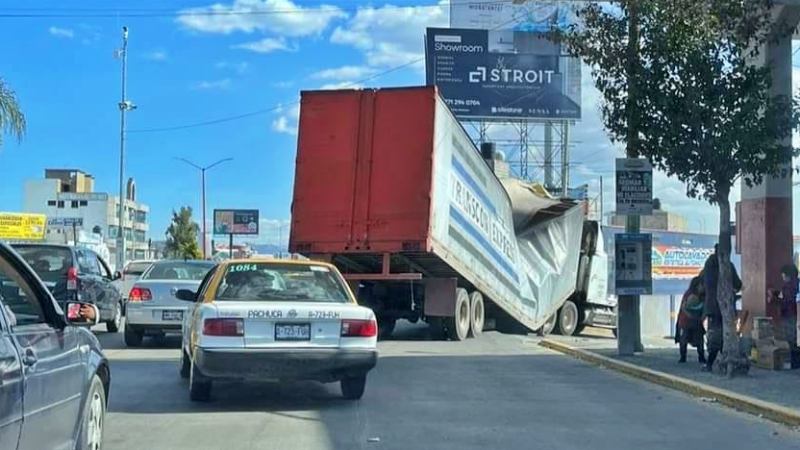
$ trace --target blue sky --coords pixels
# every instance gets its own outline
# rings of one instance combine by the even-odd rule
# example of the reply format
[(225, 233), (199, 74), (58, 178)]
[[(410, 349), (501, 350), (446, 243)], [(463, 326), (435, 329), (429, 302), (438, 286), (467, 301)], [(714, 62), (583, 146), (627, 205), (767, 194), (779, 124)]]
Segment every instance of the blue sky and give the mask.
[[(334, 86), (359, 81), (423, 57), (423, 35), (425, 26), (448, 26), (449, 16), (447, 3), (402, 1), (389, 4), (338, 0), (329, 2), (277, 0), (221, 0), (216, 4), (197, 0), (124, 2), (95, 0), (64, 2), (36, 1), (33, 13), (62, 12), (81, 14), (76, 8), (105, 11), (138, 8), (146, 11), (149, 17), (70, 17), (0, 18), (0, 74), (15, 90), (28, 119), (28, 132), (21, 144), (8, 138), (0, 151), (0, 210), (20, 210), (22, 202), (22, 187), (25, 179), (40, 178), (45, 167), (75, 167), (94, 174), (100, 191), (116, 192), (118, 176), (120, 64), (112, 55), (120, 43), (120, 28), (129, 26), (129, 98), (139, 106), (129, 116), (127, 174), (136, 178), (139, 198), (151, 206), (151, 237), (159, 239), (168, 223), (170, 210), (187, 204), (199, 210), (199, 173), (173, 158), (182, 156), (204, 166), (226, 156), (235, 159), (212, 170), (208, 176), (208, 207), (258, 208), (264, 219), (262, 241), (276, 243), (279, 225), (289, 219), (296, 143), (297, 100), (299, 90)], [(584, 73), (584, 118), (574, 129), (572, 185), (588, 182), (596, 195), (600, 176), (606, 176), (606, 211), (612, 210), (613, 158), (620, 155), (604, 135), (597, 113), (597, 94)], [(689, 226), (713, 231), (716, 221), (715, 209), (685, 199), (681, 184), (657, 175), (656, 192), (666, 207), (691, 215)], [(364, 86), (389, 86), (425, 84), (422, 62), (357, 85)], [(136, 133), (140, 130), (193, 124), (272, 108), (276, 110), (213, 125), (161, 132)], [(247, 15), (179, 16), (175, 11), (235, 11), (246, 6), (280, 11), (276, 14)], [(9, 12), (30, 4), (1, 0), (0, 11)]]

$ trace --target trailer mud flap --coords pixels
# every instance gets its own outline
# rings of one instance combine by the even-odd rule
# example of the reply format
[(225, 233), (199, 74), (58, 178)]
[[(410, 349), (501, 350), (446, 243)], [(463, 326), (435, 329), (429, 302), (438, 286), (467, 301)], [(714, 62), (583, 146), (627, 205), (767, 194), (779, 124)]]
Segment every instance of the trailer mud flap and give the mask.
[(424, 278), (425, 291), (424, 312), (426, 316), (451, 317), (455, 315), (457, 280), (456, 278)]

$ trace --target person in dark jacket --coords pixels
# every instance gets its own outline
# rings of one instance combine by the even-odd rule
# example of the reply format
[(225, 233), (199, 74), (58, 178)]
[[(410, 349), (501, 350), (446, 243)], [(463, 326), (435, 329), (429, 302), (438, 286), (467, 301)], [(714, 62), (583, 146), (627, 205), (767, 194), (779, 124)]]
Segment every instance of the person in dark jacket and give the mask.
[[(719, 277), (718, 244), (714, 247), (714, 253), (709, 256), (705, 263), (702, 275), (704, 280), (705, 294), (705, 298), (703, 315), (708, 321), (707, 328), (708, 356), (704, 370), (709, 371), (713, 370), (713, 364), (717, 357), (723, 346), (723, 327), (722, 316), (717, 297), (717, 290)], [(740, 291), (742, 287), (742, 283), (735, 268), (732, 263), (729, 263), (732, 276), (732, 281), (734, 293)]]
[(771, 290), (770, 301), (774, 301), (779, 303), (780, 319), (780, 324), (783, 330), (783, 336), (788, 343), (791, 350), (797, 347), (797, 312), (798, 280), (798, 272), (796, 267), (792, 264), (784, 266), (781, 270), (782, 286), (780, 290)]
[(690, 284), (682, 299), (677, 320), (675, 341), (679, 343), (680, 355), (679, 363), (686, 363), (687, 349), (689, 344), (697, 348), (698, 360), (702, 365), (706, 363), (704, 348), (704, 337), (705, 331), (702, 323), (702, 319), (704, 307), (704, 283), (702, 277), (698, 276), (691, 280)]

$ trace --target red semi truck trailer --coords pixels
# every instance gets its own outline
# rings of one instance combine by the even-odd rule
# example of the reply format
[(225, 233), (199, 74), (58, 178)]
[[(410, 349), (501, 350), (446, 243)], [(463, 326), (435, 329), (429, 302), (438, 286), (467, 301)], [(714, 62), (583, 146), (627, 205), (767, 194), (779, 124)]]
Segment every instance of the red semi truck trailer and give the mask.
[[(586, 242), (596, 243), (600, 227), (585, 227), (583, 214), (576, 202), (542, 197), (518, 180), (495, 176), (492, 155), (482, 155), (433, 87), (369, 90), (309, 91), (302, 93), (289, 251), (334, 263), (355, 288), (360, 303), (375, 309), (382, 335), (390, 334), (397, 319), (425, 320), (444, 336), (457, 340), (482, 333), (485, 322), (494, 322), (498, 328), (513, 331), (541, 329), (569, 301), (584, 300), (589, 289), (578, 286), (578, 278), (598, 280), (605, 297), (605, 254), (594, 271), (603, 271), (603, 276), (584, 276), (593, 252), (586, 250)], [(580, 327), (580, 309), (569, 308), (578, 312), (571, 329)]]

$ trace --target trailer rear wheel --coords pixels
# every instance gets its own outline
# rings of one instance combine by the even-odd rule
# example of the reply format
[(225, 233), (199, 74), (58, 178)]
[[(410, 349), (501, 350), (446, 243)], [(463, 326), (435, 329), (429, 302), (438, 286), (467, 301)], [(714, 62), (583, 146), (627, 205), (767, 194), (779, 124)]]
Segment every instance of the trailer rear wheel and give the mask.
[(547, 320), (541, 328), (537, 330), (537, 335), (542, 336), (546, 336), (552, 333), (555, 328), (558, 316), (557, 313), (553, 313)]
[(470, 326), (470, 301), (469, 296), (466, 290), (462, 288), (457, 288), (456, 293), (456, 300), (454, 316), (444, 318), (447, 334), (450, 340), (457, 341), (463, 341), (468, 337)]
[(481, 335), (484, 327), (485, 317), (485, 312), (483, 296), (480, 292), (474, 291), (469, 295), (470, 313), (470, 336), (477, 337)]
[(575, 332), (579, 324), (580, 318), (578, 309), (574, 302), (567, 300), (558, 313), (557, 331), (564, 336), (572, 336)]

